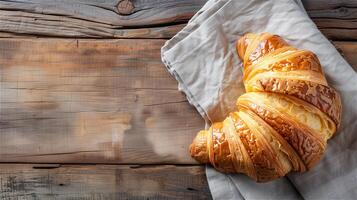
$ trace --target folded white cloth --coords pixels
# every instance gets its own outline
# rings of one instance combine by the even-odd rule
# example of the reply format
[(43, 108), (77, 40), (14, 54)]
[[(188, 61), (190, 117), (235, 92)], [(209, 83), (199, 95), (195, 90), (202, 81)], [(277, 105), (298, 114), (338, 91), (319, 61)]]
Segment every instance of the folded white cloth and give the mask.
[(256, 0), (209, 0), (205, 6), (193, 17), (185, 28), (165, 44), (162, 50), (162, 59), (170, 73), (179, 81), (179, 89), (185, 93), (189, 101), (208, 122), (222, 120), (230, 111), (235, 110), (235, 103), (240, 94), (244, 93), (244, 88), (242, 82), (242, 74), (241, 61), (236, 54), (235, 43), (239, 37), (248, 32), (268, 32), (282, 36), (288, 43), (299, 48), (310, 50), (317, 54), (323, 67), (329, 83), (341, 93), (343, 108), (342, 124), (337, 135), (329, 141), (327, 151), (322, 161), (312, 170), (303, 174), (293, 173), (287, 177), (268, 183), (256, 183), (244, 175), (228, 175), (220, 173), (208, 166), (207, 175), (213, 199), (353, 199), (357, 199), (357, 105), (357, 74), (341, 56), (334, 47), (320, 32), (307, 15), (300, 1), (286, 0), (272, 0), (268, 1)]

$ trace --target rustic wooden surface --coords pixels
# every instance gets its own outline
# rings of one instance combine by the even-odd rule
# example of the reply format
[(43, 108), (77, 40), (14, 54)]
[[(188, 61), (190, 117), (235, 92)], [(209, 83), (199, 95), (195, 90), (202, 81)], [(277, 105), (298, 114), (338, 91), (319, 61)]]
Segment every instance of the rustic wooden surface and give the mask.
[(207, 182), (205, 176), (204, 167), (196, 166), (184, 166), (162, 165), (158, 166), (98, 165), (82, 166), (84, 165), (25, 165), (3, 164), (0, 173), (0, 199), (67, 199), (109, 200), (126, 199), (149, 200), (170, 199), (183, 199), (187, 200), (210, 199), (210, 193), (207, 187)]
[(87, 1), (83, 0), (30, 0), (6, 1), (0, 0), (0, 32), (9, 33), (17, 35), (21, 34), (45, 36), (58, 37), (82, 37), (86, 38), (90, 37), (99, 38), (170, 38), (179, 30), (183, 27), (182, 23), (186, 23), (191, 16), (202, 7), (206, 0), (180, 0), (176, 1), (160, 0), (139, 0), (133, 1), (109, 0), (105, 1), (99, 0), (91, 0)]
[(302, 0), (307, 10), (309, 15), (317, 25), (324, 35), (325, 34), (328, 38), (335, 40), (356, 40), (357, 38), (357, 1), (353, 0)]
[[(184, 95), (177, 91), (177, 83), (167, 72), (160, 59), (160, 48), (164, 42), (182, 28), (190, 17), (204, 4), (205, 0), (150, 0), (121, 0), (28, 0), (6, 1), (0, 0), (0, 164), (0, 195), (0, 199), (187, 199), (211, 199), (203, 168), (188, 156), (187, 149), (197, 131), (203, 127), (203, 120), (188, 103)], [(357, 2), (345, 0), (302, 0), (308, 13), (320, 29), (334, 44), (351, 65), (357, 70), (357, 42), (344, 40), (357, 40), (357, 25), (355, 21)]]
[(345, 42), (347, 41), (341, 42), (342, 41), (338, 42), (337, 41), (333, 43), (337, 49), (341, 54), (348, 62), (354, 69), (357, 73), (357, 56), (356, 58), (357, 52), (357, 44), (356, 40), (354, 43), (353, 41)]
[(82, 163), (138, 163), (142, 164), (165, 163), (185, 164), (195, 162), (188, 156), (188, 146), (191, 142), (196, 132), (204, 126), (203, 120), (188, 103), (184, 95), (177, 90), (177, 82), (169, 75), (160, 58), (160, 47), (164, 44), (164, 40), (99, 40), (55, 39), (0, 39), (0, 63), (1, 69), (0, 96), (0, 117), (1, 121), (0, 146), (0, 162)]
[[(133, 1), (109, 0), (105, 1), (99, 0), (24, 0), (12, 1), (0, 0), (0, 37), (11, 37), (24, 35), (29, 36), (66, 37), (86, 38), (90, 37), (95, 38), (170, 38), (179, 30), (195, 12), (199, 10), (206, 0), (178, 0), (174, 1), (164, 0), (139, 0)], [(323, 33), (331, 39), (340, 40), (349, 40), (357, 38), (357, 7), (357, 1), (353, 0), (301, 0), (306, 8), (307, 12)]]

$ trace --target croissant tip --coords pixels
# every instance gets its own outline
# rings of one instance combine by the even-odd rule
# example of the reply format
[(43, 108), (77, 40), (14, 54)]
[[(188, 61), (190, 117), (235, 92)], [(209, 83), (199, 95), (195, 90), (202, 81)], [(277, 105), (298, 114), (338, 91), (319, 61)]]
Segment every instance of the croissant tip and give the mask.
[(209, 163), (209, 158), (207, 150), (207, 131), (203, 131), (205, 130), (201, 131), (200, 131), (194, 139), (192, 143), (189, 147), (190, 155), (196, 160), (201, 163)]
[(243, 60), (246, 49), (248, 45), (252, 40), (255, 36), (256, 38), (256, 34), (250, 33), (246, 33), (241, 36), (243, 37), (241, 37), (237, 40), (236, 47), (237, 53), (239, 57)]
[(245, 42), (246, 38), (244, 34), (243, 36), (238, 39), (236, 45), (236, 47), (237, 53), (241, 60), (242, 59), (243, 59), (245, 51), (246, 41)]

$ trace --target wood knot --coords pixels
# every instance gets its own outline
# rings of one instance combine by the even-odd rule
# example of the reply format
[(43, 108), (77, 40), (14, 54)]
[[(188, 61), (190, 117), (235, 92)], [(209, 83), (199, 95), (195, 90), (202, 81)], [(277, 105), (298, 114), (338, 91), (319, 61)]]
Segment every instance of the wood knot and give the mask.
[(338, 10), (341, 15), (342, 16), (346, 16), (350, 14), (349, 9), (345, 7), (340, 7)]
[(121, 0), (118, 4), (117, 6), (119, 14), (126, 15), (130, 15), (133, 11), (135, 7), (134, 6), (133, 2), (130, 0)]

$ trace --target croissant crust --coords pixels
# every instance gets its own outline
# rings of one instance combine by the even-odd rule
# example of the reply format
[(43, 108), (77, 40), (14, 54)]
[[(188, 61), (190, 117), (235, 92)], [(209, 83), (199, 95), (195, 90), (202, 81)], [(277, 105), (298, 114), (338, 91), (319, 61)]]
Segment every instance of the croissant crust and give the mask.
[(224, 121), (213, 123), (209, 130), (200, 130), (190, 147), (191, 156), (201, 163), (210, 163), (219, 171), (231, 173), (244, 173), (259, 182), (266, 182), (284, 176), (291, 171), (305, 172), (315, 166), (322, 157), (325, 151), (328, 139), (334, 135), (340, 125), (342, 108), (340, 96), (336, 90), (329, 86), (326, 80), (320, 63), (316, 55), (310, 51), (297, 49), (291, 46), (279, 36), (266, 33), (259, 34), (249, 33), (239, 39), (237, 43), (237, 53), (243, 61), (244, 69), (244, 76), (243, 81), (247, 92), (239, 97), (236, 104), (238, 111), (230, 113)]

